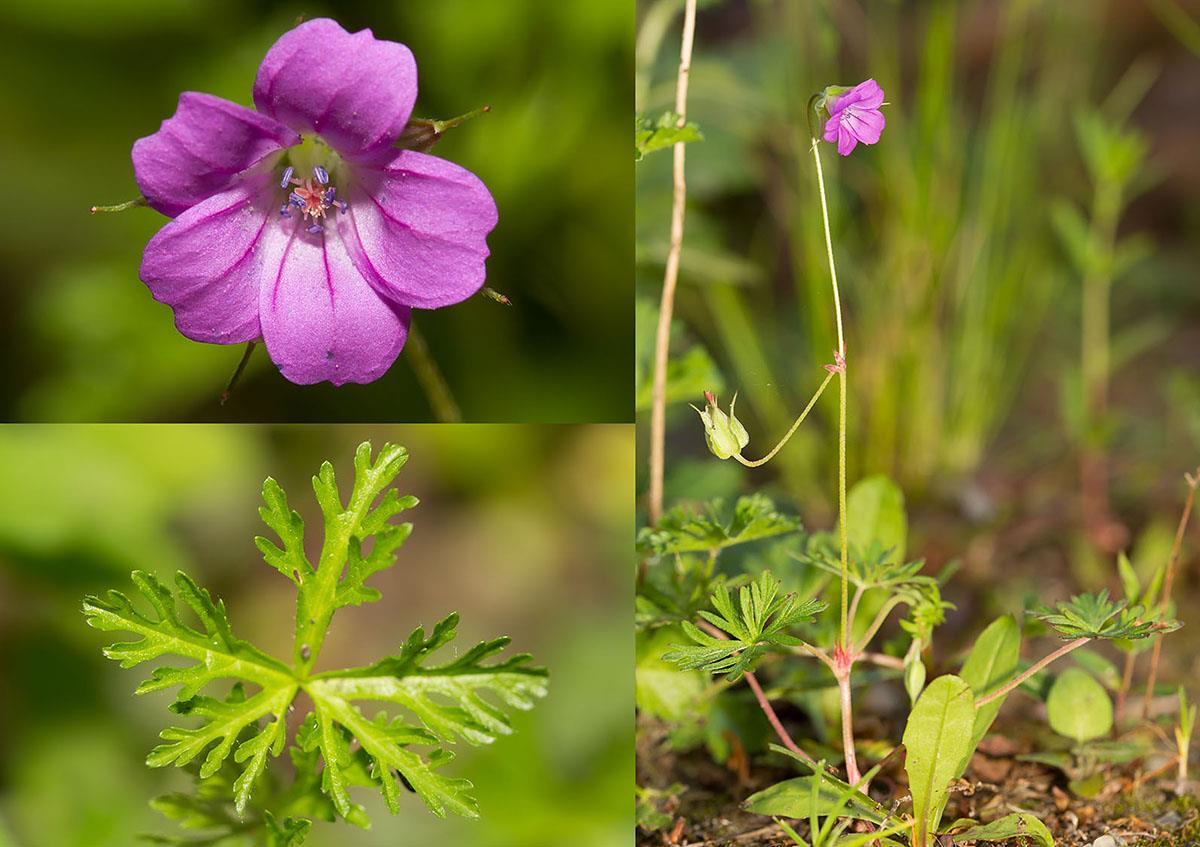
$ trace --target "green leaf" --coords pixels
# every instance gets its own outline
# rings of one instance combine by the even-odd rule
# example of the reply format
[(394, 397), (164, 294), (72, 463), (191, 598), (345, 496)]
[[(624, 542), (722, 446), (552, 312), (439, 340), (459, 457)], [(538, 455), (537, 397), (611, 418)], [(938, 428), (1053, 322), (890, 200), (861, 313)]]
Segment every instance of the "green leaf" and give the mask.
[[(750, 796), (743, 805), (746, 810), (756, 814), (803, 819), (807, 819), (812, 815), (824, 817), (835, 813), (843, 817), (868, 821), (875, 824), (882, 824), (887, 816), (887, 810), (859, 792), (847, 804), (841, 801), (849, 785), (827, 774), (821, 777), (809, 776), (789, 779), (771, 786)], [(819, 783), (815, 809), (813, 786), (815, 779)]]
[(675, 645), (663, 658), (686, 670), (700, 669), (713, 673), (725, 673), (731, 681), (750, 670), (757, 659), (772, 649), (784, 649), (801, 644), (801, 640), (788, 634), (787, 630), (801, 623), (810, 622), (826, 605), (814, 599), (801, 600), (794, 594), (779, 594), (780, 583), (769, 571), (763, 571), (754, 583), (739, 590), (737, 606), (726, 586), (719, 586), (710, 599), (717, 613), (701, 611), (700, 616), (730, 636), (724, 639), (708, 634), (687, 620), (682, 623), (683, 630), (696, 645)]
[(1035, 617), (1043, 621), (1065, 638), (1120, 639), (1138, 639), (1173, 631), (1181, 625), (1176, 620), (1158, 621), (1140, 605), (1128, 606), (1124, 600), (1114, 602), (1110, 599), (1106, 588), (1095, 594), (1083, 594), (1072, 597), (1070, 601), (1058, 603), (1055, 609), (1044, 607), (1035, 613)]
[[(191, 661), (182, 667), (159, 666), (137, 690), (141, 693), (179, 687), (173, 711), (197, 724), (165, 728), (146, 761), (150, 767), (181, 766), (197, 773), (196, 795), (171, 794), (156, 801), (156, 808), (184, 825), (213, 831), (197, 838), (161, 836), (159, 843), (211, 844), (258, 828), (269, 845), (296, 847), (307, 837), (311, 818), (333, 819), (335, 812), (357, 826), (369, 825), (364, 810), (349, 799), (348, 787), (363, 785), (381, 789), (391, 812), (398, 813), (401, 784), (418, 794), (435, 814), (479, 815), (469, 780), (445, 776), (437, 771), (453, 758), (442, 746), (458, 741), (484, 745), (512, 732), (509, 711), (529, 709), (547, 692), (546, 670), (532, 667), (528, 653), (495, 660), (510, 642), (506, 637), (491, 639), (442, 662), (430, 661), (431, 655), (454, 640), (459, 616), (453, 613), (438, 623), (428, 637), (418, 626), (395, 655), (359, 668), (315, 674), (310, 673), (334, 610), (380, 598), (364, 581), (390, 564), (412, 526), (392, 520), (417, 502), (388, 488), (408, 457), (404, 448), (386, 444), (374, 461), (369, 443), (355, 451), (356, 484), (343, 507), (331, 464), (325, 462), (313, 483), (326, 531), (321, 556), (315, 568), (304, 554), (304, 524), (279, 485), (269, 478), (263, 486), (262, 520), (278, 535), (281, 547), (262, 538), (256, 541), (266, 561), (297, 585), (297, 634), (294, 666), (290, 667), (234, 636), (224, 604), (180, 572), (173, 591), (147, 572), (135, 571), (131, 577), (149, 613), (120, 591), (85, 598), (83, 608), (88, 624), (103, 631), (133, 632), (135, 640), (111, 644), (103, 652), (126, 668), (171, 655)], [(267, 766), (287, 745), (287, 717), (301, 688), (314, 706), (300, 724), (292, 750), (295, 778), (290, 790), (278, 792)], [(400, 707), (410, 718), (380, 713), (368, 720), (355, 702), (374, 701)], [(266, 792), (275, 816), (245, 817), (251, 798)], [(200, 692), (221, 679), (235, 681), (223, 698)], [(184, 621), (180, 600), (199, 622), (198, 627)], [(245, 682), (257, 688), (247, 697)]]
[(1079, 667), (1068, 667), (1056, 678), (1046, 702), (1048, 718), (1051, 728), (1057, 732), (1080, 743), (1106, 735), (1111, 729), (1113, 722), (1113, 707), (1108, 694), (1096, 679)]
[(699, 702), (708, 686), (709, 678), (700, 671), (683, 671), (661, 657), (671, 644), (678, 641), (680, 634), (678, 626), (638, 633), (635, 677), (637, 709), (644, 715), (673, 722), (681, 722), (703, 714)]
[(852, 487), (847, 496), (847, 534), (849, 543), (861, 550), (877, 548), (887, 551), (885, 562), (890, 563), (903, 562), (907, 536), (907, 522), (903, 493), (891, 479), (881, 474), (862, 479)]
[[(423, 759), (407, 748), (412, 744), (453, 743), (460, 739), (474, 745), (485, 745), (513, 731), (505, 708), (529, 710), (547, 693), (547, 671), (528, 666), (531, 656), (519, 653), (499, 662), (484, 663), (508, 646), (508, 637), (480, 643), (457, 658), (441, 664), (425, 664), (430, 655), (454, 640), (459, 617), (454, 613), (438, 623), (427, 638), (422, 627), (416, 628), (401, 648), (400, 654), (362, 668), (319, 674), (305, 687), (316, 705), (320, 735), (318, 743), (326, 762), (344, 762), (345, 756), (332, 728), (335, 722), (351, 733), (373, 759), (376, 778), (392, 813), (398, 812), (398, 790), (393, 770), (399, 771), (435, 815), (444, 816), (448, 810), (473, 817), (479, 813), (474, 799), (469, 796), (470, 782), (442, 777), (434, 770), (450, 760), (451, 754), (436, 747)], [(369, 722), (352, 702), (356, 701), (388, 702), (402, 707), (415, 717), (419, 725), (379, 717)], [(332, 777), (329, 786), (339, 809), (349, 807), (344, 788)]]
[(1123, 550), (1118, 555), (1118, 570), (1126, 603), (1135, 604), (1139, 602), (1141, 591), (1140, 582), (1126, 554)]
[[(992, 622), (978, 637), (960, 672), (960, 676), (972, 689), (977, 700), (1012, 678), (1019, 664), (1020, 630), (1015, 618), (1006, 614)], [(992, 700), (977, 709), (971, 737), (971, 749), (975, 748), (986, 734), (1007, 696)], [(970, 757), (963, 764), (963, 773)]]
[(949, 783), (959, 776), (962, 763), (969, 759), (973, 746), (971, 742), (976, 713), (973, 690), (958, 676), (944, 675), (935, 679), (927, 686), (910, 713), (903, 737), (903, 742), (907, 752), (905, 764), (916, 822), (913, 833), (915, 847), (927, 847), (936, 832), (947, 800)]
[(755, 494), (738, 498), (730, 515), (721, 499), (713, 499), (699, 512), (685, 506), (676, 507), (665, 513), (655, 527), (643, 527), (639, 534), (636, 548), (641, 555), (662, 556), (676, 553), (719, 550), (731, 546), (800, 530), (799, 518), (778, 512), (773, 501), (764, 495)]
[[(411, 523), (393, 524), (390, 520), (403, 511), (416, 505), (418, 499), (389, 490), (375, 508), (371, 508), (376, 499), (394, 480), (408, 459), (407, 449), (393, 444), (385, 444), (373, 462), (370, 443), (362, 443), (354, 454), (355, 480), (348, 502), (343, 506), (333, 467), (326, 461), (313, 479), (313, 488), (321, 508), (325, 526), (325, 539), (316, 569), (306, 568), (300, 571), (294, 652), (298, 663), (304, 671), (311, 669), (322, 647), (332, 616), (338, 608), (378, 600), (380, 592), (363, 584), (373, 574), (394, 564), (395, 552), (411, 533)], [(373, 539), (370, 552), (363, 553), (364, 545)], [(289, 522), (288, 531), (294, 534), (294, 522)], [(289, 562), (298, 558), (292, 553)]]
[(954, 835), (955, 843), (977, 841), (1007, 842), (1015, 841), (1023, 845), (1039, 844), (1043, 847), (1054, 847), (1053, 837), (1043, 822), (1030, 813), (1017, 812), (985, 824), (975, 826)]
[(679, 127), (679, 116), (676, 112), (665, 112), (656, 120), (640, 116), (635, 118), (635, 161), (640, 161), (647, 154), (676, 144), (703, 140), (703, 136), (695, 123), (689, 122)]
[(1115, 664), (1106, 657), (1085, 647), (1071, 651), (1070, 656), (1073, 662), (1081, 667), (1096, 678), (1109, 690), (1116, 691), (1121, 687), (1122, 673)]

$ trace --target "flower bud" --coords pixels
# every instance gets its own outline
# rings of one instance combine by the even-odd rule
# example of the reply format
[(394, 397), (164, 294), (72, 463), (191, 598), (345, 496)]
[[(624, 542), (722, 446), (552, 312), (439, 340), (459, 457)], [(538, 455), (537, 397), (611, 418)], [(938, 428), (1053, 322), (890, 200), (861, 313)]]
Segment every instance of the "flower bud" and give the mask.
[(701, 417), (705, 430), (706, 441), (711, 452), (720, 459), (727, 459), (739, 453), (749, 443), (749, 434), (734, 414), (734, 406), (736, 402), (736, 393), (731, 403), (729, 413), (723, 412), (717, 405), (716, 399), (711, 392), (705, 391), (706, 405), (704, 411), (693, 407)]
[(904, 668), (904, 682), (906, 690), (910, 698), (910, 702), (914, 704), (922, 691), (926, 678), (926, 669), (920, 657), (916, 655), (911, 660), (906, 662)]

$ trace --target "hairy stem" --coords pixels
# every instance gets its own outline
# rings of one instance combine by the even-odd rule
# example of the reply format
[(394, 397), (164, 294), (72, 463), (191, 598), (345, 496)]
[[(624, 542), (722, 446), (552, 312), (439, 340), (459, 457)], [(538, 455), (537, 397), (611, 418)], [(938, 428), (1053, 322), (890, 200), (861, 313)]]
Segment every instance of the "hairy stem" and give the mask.
[(461, 412), (445, 379), (439, 368), (425, 339), (414, 324), (410, 325), (404, 351), (438, 421), (442, 423), (460, 423), (462, 419)]
[[(1194, 475), (1184, 475), (1188, 486), (1188, 492), (1175, 536), (1169, 560), (1163, 588), (1163, 593), (1159, 607), (1161, 616), (1165, 617), (1169, 606), (1174, 579), (1187, 527), (1195, 502), (1197, 486), (1200, 482), (1200, 467)], [(1143, 701), (1142, 719), (1148, 719), (1161, 652), (1162, 634), (1154, 636), (1150, 668)]]
[(778, 736), (786, 747), (794, 754), (814, 767), (818, 764), (814, 759), (796, 744), (782, 724), (753, 673), (748, 671), (744, 675), (746, 682), (754, 693), (761, 709)]
[(235, 370), (225, 388), (219, 397), (219, 405), (224, 406), (239, 382), (249, 362), (257, 344), (257, 341), (251, 341), (247, 343), (246, 348)]
[(856, 659), (866, 648), (877, 633), (888, 616), (897, 606), (905, 602), (903, 597), (892, 597), (882, 606), (851, 655)]
[[(670, 331), (683, 239), (686, 192), (685, 167), (686, 144), (677, 142), (673, 149), (673, 194), (670, 243), (667, 256), (656, 336), (651, 415), (650, 456), (650, 474), (648, 512), (650, 524), (657, 523), (662, 511), (665, 435), (665, 400)], [(695, 26), (696, 0), (686, 0), (679, 67), (677, 76), (675, 110), (678, 115), (678, 127), (686, 124), (687, 93)]]
[(1032, 676), (1059, 658), (1082, 646), (1092, 640), (1091, 637), (1081, 637), (1071, 641), (1044, 657), (1018, 676), (975, 701), (975, 707), (979, 708), (987, 703), (1004, 696)]
[[(851, 784), (857, 784), (861, 778), (857, 762), (854, 744), (852, 717), (852, 695), (850, 681), (850, 666), (847, 666), (844, 672), (838, 674), (837, 681), (839, 690), (841, 714), (842, 737), (847, 776), (847, 781)], [(861, 789), (865, 794), (868, 787), (864, 784)]]
[(807, 416), (824, 391), (833, 376), (831, 371), (823, 381), (807, 405), (788, 431), (769, 453), (759, 460), (747, 460), (739, 454), (734, 454), (734, 458), (746, 467), (758, 467), (769, 462), (790, 439)]

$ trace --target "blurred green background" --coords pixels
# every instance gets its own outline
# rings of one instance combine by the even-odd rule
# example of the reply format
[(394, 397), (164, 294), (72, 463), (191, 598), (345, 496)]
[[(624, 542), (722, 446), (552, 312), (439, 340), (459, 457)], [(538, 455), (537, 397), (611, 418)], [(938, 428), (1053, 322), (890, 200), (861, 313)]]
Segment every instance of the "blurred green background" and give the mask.
[(294, 588), (261, 561), (251, 539), (261, 530), (256, 511), (261, 480), (269, 473), (280, 481), (309, 526), (309, 545), (319, 542), (310, 478), (323, 460), (330, 459), (348, 491), (354, 448), (362, 440), (403, 443), (412, 455), (396, 486), (422, 500), (410, 516), (415, 528), (393, 568), (373, 577), (384, 599), (337, 614), (321, 662), (328, 667), (374, 660), (392, 651), (417, 623), (429, 626), (452, 610), (462, 613), (459, 646), (505, 633), (551, 671), (550, 695), (532, 712), (516, 714), (516, 734), (483, 749), (460, 749), (450, 769), (475, 781), (482, 821), (437, 820), (412, 798), (398, 817), (389, 816), (378, 793), (360, 792), (375, 826), (370, 831), (317, 822), (311, 845), (574, 845), (602, 847), (627, 843), (632, 814), (633, 716), (628, 546), (633, 514), (633, 438), (630, 426), (407, 426), (241, 427), (186, 426), (76, 426), (0, 427), (0, 831), (3, 847), (130, 847), (138, 833), (176, 831), (146, 805), (151, 796), (187, 785), (185, 774), (173, 768), (149, 770), (142, 763), (167, 715), (168, 693), (133, 697), (142, 670), (123, 670), (100, 654), (103, 638), (85, 625), (79, 610), (84, 593), (127, 586), (129, 570), (140, 567), (165, 575), (182, 566), (226, 601), (237, 634), (278, 655), (289, 655), (294, 611)]
[(137, 276), (142, 247), (167, 219), (148, 209), (89, 218), (89, 207), (136, 196), (129, 153), (133, 140), (156, 131), (184, 90), (209, 92), (249, 106), (254, 75), (265, 50), (300, 17), (332, 16), (351, 31), (370, 26), (378, 37), (407, 43), (417, 58), (421, 86), (414, 116), (448, 118), (489, 103), (493, 112), (451, 132), (433, 152), (478, 173), (496, 197), (501, 221), (491, 237), (487, 284), (512, 298), (511, 309), (482, 298), (415, 317), (468, 421), (620, 422), (630, 417), (626, 371), (632, 359), (632, 164), (628, 155), (634, 4), (607, 0), (442, 0), (438, 2), (242, 2), (238, 0), (13, 0), (0, 4), (0, 26), (8, 46), (0, 57), (0, 100), (5, 114), (0, 150), (12, 210), (0, 231), (0, 353), (9, 364), (0, 378), (0, 420), (100, 420), (421, 421), (434, 418), (405, 358), (371, 386), (294, 386), (281, 377), (260, 348), (242, 386), (223, 409), (216, 402), (243, 349), (193, 343), (175, 332), (168, 307), (154, 302)]
[[(766, 454), (816, 389), (836, 342), (827, 264), (805, 110), (810, 95), (826, 86), (876, 79), (886, 92), (887, 127), (880, 142), (843, 158), (821, 144), (850, 359), (850, 480), (882, 471), (900, 481), (914, 506), (974, 530), (1031, 520), (1037, 546), (1063, 541), (1041, 536), (1045, 528), (1076, 525), (1081, 455), (1107, 456), (1111, 505), (1118, 519), (1098, 545), (1111, 552), (1155, 519), (1173, 525), (1181, 476), (1200, 456), (1200, 157), (1200, 4), (1190, 0), (1041, 3), (1028, 0), (821, 0), (713, 0), (699, 4), (688, 113), (705, 137), (687, 147), (688, 206), (668, 392), (667, 503), (771, 485), (799, 503), (815, 525), (829, 525), (836, 463), (837, 392), (830, 389), (770, 470), (754, 472), (709, 459), (694, 411), (705, 387), (738, 398), (737, 411), (752, 436), (748, 458)], [(671, 153), (663, 150), (637, 164), (638, 417), (648, 421), (652, 346), (669, 234)], [(636, 93), (639, 113), (655, 119), (673, 105), (682, 2), (639, 0)], [(1081, 340), (1102, 301), (1111, 323), (1108, 334)], [(1107, 385), (1107, 404), (1085, 408), (1082, 381)]]

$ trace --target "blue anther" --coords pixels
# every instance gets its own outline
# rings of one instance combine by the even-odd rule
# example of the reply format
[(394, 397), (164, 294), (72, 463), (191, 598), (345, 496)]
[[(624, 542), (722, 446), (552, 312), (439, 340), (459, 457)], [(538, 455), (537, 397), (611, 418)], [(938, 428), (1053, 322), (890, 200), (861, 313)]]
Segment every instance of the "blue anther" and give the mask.
[(286, 188), (291, 180), (294, 170), (293, 166), (288, 166), (284, 171), (280, 185), (281, 188)]
[(287, 203), (284, 203), (279, 210), (279, 214), (283, 217), (290, 217), (290, 214)]
[(294, 206), (298, 208), (303, 208), (305, 205), (305, 201), (296, 192), (292, 192), (289, 196), (289, 202)]
[(328, 173), (324, 167), (320, 165), (313, 166), (314, 177), (322, 184), (328, 184), (329, 180), (329, 176)]
[(333, 203), (336, 196), (336, 187), (330, 186), (324, 193), (323, 198), (325, 203), (329, 204)]
[(307, 227), (307, 231), (313, 234), (317, 234), (323, 232), (322, 227), (318, 224), (315, 223)]

